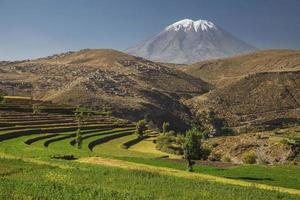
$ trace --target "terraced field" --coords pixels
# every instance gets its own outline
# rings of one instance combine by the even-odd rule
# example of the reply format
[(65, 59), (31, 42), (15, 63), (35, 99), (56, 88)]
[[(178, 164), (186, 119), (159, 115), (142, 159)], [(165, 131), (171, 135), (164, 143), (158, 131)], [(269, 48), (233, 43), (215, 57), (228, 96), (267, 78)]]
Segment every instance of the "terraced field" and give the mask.
[[(127, 121), (109, 116), (107, 113), (100, 113), (87, 118), (82, 122), (81, 131), (83, 144), (80, 150), (76, 148), (76, 132), (78, 128), (74, 115), (41, 113), (42, 114), (33, 114), (29, 112), (22, 112), (0, 111), (0, 149), (3, 153), (27, 156), (39, 155), (39, 157), (45, 159), (57, 155), (72, 155), (78, 158), (82, 156), (95, 156), (99, 155), (112, 157), (131, 156), (153, 158), (155, 157), (166, 156), (166, 154), (155, 150), (155, 147), (153, 143), (153, 153), (135, 151), (131, 151), (130, 147), (135, 144), (141, 142), (134, 133), (135, 125)], [(40, 153), (35, 153), (37, 151)]]
[[(194, 180), (202, 184), (214, 184), (218, 187), (229, 184), (228, 188), (236, 188), (236, 191), (261, 192), (262, 198), (271, 194), (274, 189), (281, 199), (292, 199), (297, 197), (286, 194), (299, 195), (299, 176), (297, 175), (298, 167), (283, 169), (277, 167), (271, 168), (255, 167), (247, 169), (243, 166), (230, 169), (223, 169), (201, 166), (195, 166), (195, 174), (185, 172), (185, 163), (180, 161), (180, 156), (173, 156), (156, 150), (154, 140), (156, 136), (155, 132), (148, 130), (145, 138), (139, 139), (135, 133), (135, 125), (127, 121), (112, 117), (103, 112), (85, 119), (82, 123), (81, 129), (83, 145), (81, 149), (76, 148), (76, 132), (78, 127), (73, 114), (34, 114), (27, 112), (0, 111), (0, 191), (6, 194), (2, 197), (6, 200), (9, 195), (12, 199), (34, 196), (38, 193), (28, 193), (27, 183), (23, 185), (23, 178), (19, 175), (15, 175), (8, 170), (17, 171), (24, 169), (14, 169), (14, 162), (19, 162), (26, 167), (28, 162), (42, 173), (50, 173), (52, 167), (58, 167), (64, 169), (74, 169), (75, 165), (78, 173), (84, 174), (86, 170), (94, 169), (91, 164), (86, 167), (83, 163), (102, 165), (94, 168), (107, 170), (111, 167), (122, 168), (116, 173), (122, 173), (129, 170), (135, 173), (127, 178), (138, 181), (139, 173), (143, 174), (141, 180), (146, 181), (150, 177), (173, 176), (172, 180), (181, 182), (181, 179), (190, 182)], [(13, 185), (8, 186), (3, 183), (8, 181), (12, 184), (21, 184), (22, 186), (16, 188), (18, 197), (4, 191), (13, 189)], [(56, 188), (61, 176), (65, 176), (55, 169), (54, 177), (49, 177)], [(113, 182), (127, 190), (125, 185), (122, 185), (122, 180), (118, 181), (118, 174), (112, 174), (110, 168), (108, 174), (115, 177)], [(61, 156), (72, 156), (80, 162), (73, 162), (56, 159)], [(248, 177), (256, 175), (259, 168), (260, 178), (253, 179), (242, 179), (246, 173)], [(292, 179), (287, 182), (285, 176), (289, 174), (291, 169), (296, 172)], [(27, 167), (29, 181), (36, 175), (30, 173), (31, 168)], [(164, 199), (171, 199), (175, 197), (172, 192), (174, 188), (170, 188), (169, 198)], [(98, 170), (86, 174), (90, 179)], [(44, 171), (40, 165), (45, 165), (46, 169)], [(229, 197), (235, 196), (236, 192), (227, 196)], [(45, 184), (36, 180), (32, 184), (38, 183)], [(112, 193), (108, 199), (114, 199)], [(166, 178), (161, 178), (158, 185)], [(92, 199), (87, 192), (87, 199)], [(166, 160), (159, 158), (169, 156)], [(42, 187), (52, 187), (47, 184)], [(207, 199), (222, 199), (213, 197)], [(278, 171), (283, 172), (280, 177)], [(186, 193), (181, 199), (188, 196)], [(64, 191), (68, 195), (70, 191)], [(109, 185), (110, 179), (106, 180)], [(98, 177), (107, 176), (104, 174)], [(136, 183), (133, 187), (138, 187)], [(25, 188), (23, 192), (20, 188)], [(277, 199), (275, 195), (272, 199)], [(267, 177), (271, 176), (272, 180)], [(214, 189), (209, 188), (212, 192)], [(269, 176), (266, 172), (270, 172)]]

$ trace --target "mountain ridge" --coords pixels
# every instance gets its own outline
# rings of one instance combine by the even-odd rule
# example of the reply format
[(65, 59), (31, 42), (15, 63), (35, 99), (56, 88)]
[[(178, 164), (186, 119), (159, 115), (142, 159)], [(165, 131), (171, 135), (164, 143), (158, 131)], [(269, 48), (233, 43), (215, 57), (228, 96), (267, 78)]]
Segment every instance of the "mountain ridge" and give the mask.
[(258, 51), (253, 53), (221, 59), (217, 59), (206, 61), (199, 62), (189, 65), (187, 65), (177, 68), (191, 75), (202, 79), (217, 87), (221, 87), (232, 83), (247, 75), (256, 73), (272, 71), (287, 71), (300, 70), (300, 51), (296, 50), (280, 49), (272, 49), (268, 50)]

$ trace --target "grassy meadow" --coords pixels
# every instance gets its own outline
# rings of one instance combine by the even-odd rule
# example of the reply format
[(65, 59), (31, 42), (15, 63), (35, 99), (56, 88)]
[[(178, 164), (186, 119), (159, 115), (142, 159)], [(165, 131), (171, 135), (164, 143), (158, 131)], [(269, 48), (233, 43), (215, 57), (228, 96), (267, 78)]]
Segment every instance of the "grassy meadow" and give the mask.
[[(137, 142), (131, 142), (136, 140), (135, 128), (133, 124), (100, 113), (96, 116), (83, 123), (81, 132), (82, 136), (82, 146), (79, 150), (75, 144), (77, 125), (72, 115), (52, 114), (37, 114), (2, 111), (0, 117), (0, 199), (147, 199), (264, 199), (299, 199), (300, 177), (300, 167), (292, 165), (240, 165), (228, 167), (216, 167), (205, 165), (195, 165), (193, 174), (186, 172), (186, 164), (180, 158), (157, 150), (154, 143), (155, 133), (149, 131), (149, 137)], [(87, 162), (88, 163), (77, 162), (88, 158), (109, 158), (113, 163), (107, 164)], [(54, 158), (54, 156), (69, 155), (75, 156), (74, 160), (63, 160)], [(166, 156), (170, 156), (169, 159), (162, 159)], [(144, 166), (149, 166), (150, 171)], [(264, 185), (258, 187), (259, 183)]]

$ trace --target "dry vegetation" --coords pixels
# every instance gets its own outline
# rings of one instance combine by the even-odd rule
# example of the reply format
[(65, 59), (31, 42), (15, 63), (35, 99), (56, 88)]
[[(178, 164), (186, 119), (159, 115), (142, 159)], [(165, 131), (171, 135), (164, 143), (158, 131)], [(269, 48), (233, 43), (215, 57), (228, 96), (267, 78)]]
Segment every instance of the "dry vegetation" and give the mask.
[(296, 71), (294, 72), (272, 72), (250, 75), (232, 84), (222, 88), (211, 91), (210, 93), (204, 96), (196, 97), (187, 102), (196, 112), (200, 112), (206, 109), (211, 108), (217, 112), (219, 116), (225, 119), (230, 126), (258, 126), (262, 125), (281, 126), (285, 124), (299, 122), (300, 116), (300, 71)]

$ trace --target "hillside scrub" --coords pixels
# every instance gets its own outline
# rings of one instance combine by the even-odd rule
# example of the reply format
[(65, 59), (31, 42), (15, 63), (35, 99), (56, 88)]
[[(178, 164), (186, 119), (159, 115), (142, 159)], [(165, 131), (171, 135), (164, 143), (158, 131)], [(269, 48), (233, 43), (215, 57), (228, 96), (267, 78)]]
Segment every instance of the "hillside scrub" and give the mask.
[(146, 122), (145, 120), (141, 120), (137, 122), (136, 127), (136, 131), (135, 131), (138, 136), (138, 137), (142, 138), (144, 135), (146, 130), (147, 130)]
[(184, 136), (182, 135), (178, 135), (173, 131), (168, 131), (170, 132), (166, 132), (159, 135), (156, 140), (156, 148), (161, 151), (168, 153), (177, 155), (181, 155), (183, 154), (182, 145), (184, 140)]
[(243, 163), (248, 164), (254, 164), (256, 163), (257, 155), (256, 157), (255, 153), (251, 152), (249, 153), (245, 153), (242, 158)]
[(165, 133), (170, 131), (170, 126), (169, 122), (163, 122), (162, 129), (164, 134)]
[[(156, 148), (161, 151), (172, 154), (179, 155), (183, 155), (183, 145), (186, 139), (186, 134), (189, 132), (193, 132), (193, 134), (197, 136), (199, 143), (201, 143), (201, 140), (204, 140), (208, 138), (208, 131), (206, 130), (202, 131), (194, 127), (187, 131), (185, 135), (177, 133), (173, 131), (162, 133), (157, 137), (156, 142)], [(209, 149), (202, 148), (201, 151), (201, 156), (197, 159), (207, 159), (210, 153)]]

